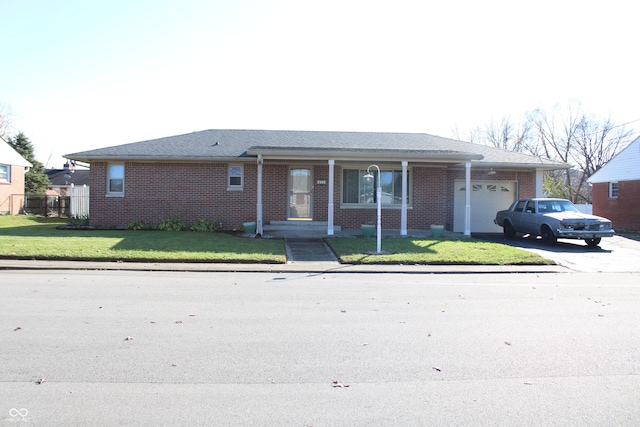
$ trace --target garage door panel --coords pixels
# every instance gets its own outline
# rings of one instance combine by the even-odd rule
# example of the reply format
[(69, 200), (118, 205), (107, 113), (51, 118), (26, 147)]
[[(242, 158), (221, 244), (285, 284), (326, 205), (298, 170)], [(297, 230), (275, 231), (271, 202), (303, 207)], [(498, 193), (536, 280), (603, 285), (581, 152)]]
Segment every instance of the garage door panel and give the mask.
[[(511, 181), (471, 181), (471, 232), (502, 232), (502, 228), (494, 224), (493, 220), (497, 211), (505, 209), (512, 203), (515, 198), (515, 193), (516, 183)], [(464, 232), (465, 196), (465, 181), (455, 181), (454, 186), (454, 232)]]

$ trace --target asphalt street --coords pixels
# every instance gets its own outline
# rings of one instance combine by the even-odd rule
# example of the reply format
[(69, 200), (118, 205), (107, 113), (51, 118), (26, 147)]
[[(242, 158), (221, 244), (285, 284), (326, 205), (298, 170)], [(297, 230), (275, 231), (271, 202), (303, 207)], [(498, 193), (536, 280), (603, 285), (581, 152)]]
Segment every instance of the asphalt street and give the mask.
[(640, 273), (442, 274), (280, 273), (117, 271), (6, 271), (2, 272), (0, 308), (0, 421), (8, 425), (162, 425), (351, 426), (472, 425), (476, 426), (551, 425), (634, 426), (640, 423)]

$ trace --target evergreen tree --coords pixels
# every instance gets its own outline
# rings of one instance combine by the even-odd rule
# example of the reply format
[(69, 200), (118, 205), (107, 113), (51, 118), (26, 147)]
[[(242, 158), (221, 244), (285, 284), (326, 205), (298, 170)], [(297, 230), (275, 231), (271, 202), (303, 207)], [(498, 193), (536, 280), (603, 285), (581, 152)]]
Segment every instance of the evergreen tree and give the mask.
[(28, 172), (25, 173), (25, 194), (45, 194), (46, 188), (50, 183), (48, 176), (44, 173), (46, 169), (42, 163), (35, 159), (33, 145), (25, 135), (20, 131), (15, 137), (9, 138), (8, 142), (19, 154), (33, 165)]

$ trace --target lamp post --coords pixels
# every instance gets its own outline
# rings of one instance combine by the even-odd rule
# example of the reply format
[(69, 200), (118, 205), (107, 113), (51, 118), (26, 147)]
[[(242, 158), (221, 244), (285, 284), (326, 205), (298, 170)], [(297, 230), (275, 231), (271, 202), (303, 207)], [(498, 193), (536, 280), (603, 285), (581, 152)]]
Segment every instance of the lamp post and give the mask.
[(368, 182), (375, 179), (370, 170), (373, 166), (377, 169), (378, 175), (377, 186), (376, 190), (377, 206), (377, 229), (376, 233), (377, 237), (377, 249), (376, 253), (381, 255), (381, 203), (382, 193), (380, 177), (380, 169), (377, 165), (373, 164), (367, 168), (367, 174), (363, 176)]

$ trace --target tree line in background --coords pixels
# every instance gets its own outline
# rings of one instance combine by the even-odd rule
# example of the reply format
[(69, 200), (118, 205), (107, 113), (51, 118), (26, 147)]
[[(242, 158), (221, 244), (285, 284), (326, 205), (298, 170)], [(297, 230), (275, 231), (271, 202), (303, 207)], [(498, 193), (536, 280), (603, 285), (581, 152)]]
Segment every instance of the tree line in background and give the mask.
[(454, 129), (454, 134), (458, 138), (511, 151), (529, 154), (567, 163), (573, 166), (572, 169), (552, 171), (545, 173), (543, 187), (546, 196), (568, 199), (575, 203), (592, 203), (591, 188), (586, 180), (603, 166), (630, 143), (636, 133), (625, 124), (617, 124), (609, 118), (599, 119), (584, 111), (579, 103), (570, 103), (565, 106), (556, 105), (549, 110), (538, 109), (525, 113), (520, 119), (503, 118), (499, 121), (477, 126), (464, 136)]
[(44, 194), (47, 188), (50, 184), (49, 178), (45, 173), (45, 166), (35, 158), (33, 145), (29, 140), (22, 132), (12, 133), (13, 129), (13, 115), (10, 108), (3, 104), (0, 107), (0, 138), (11, 146), (26, 160), (33, 165), (25, 174), (25, 194)]

